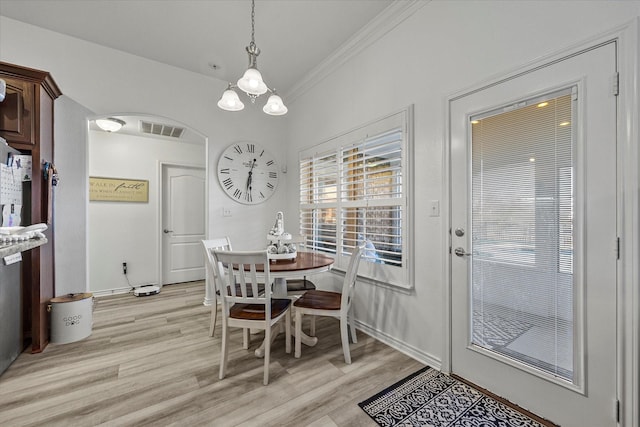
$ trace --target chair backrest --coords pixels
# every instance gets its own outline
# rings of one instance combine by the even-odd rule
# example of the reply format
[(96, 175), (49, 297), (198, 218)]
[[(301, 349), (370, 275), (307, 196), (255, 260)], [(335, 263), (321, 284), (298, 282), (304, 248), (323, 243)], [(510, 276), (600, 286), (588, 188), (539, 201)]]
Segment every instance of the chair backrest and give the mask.
[[(225, 312), (228, 316), (230, 307), (237, 303), (256, 304), (265, 305), (266, 319), (271, 319), (271, 282), (267, 250), (257, 251), (235, 251), (213, 250), (212, 254), (214, 259), (215, 265), (218, 270), (216, 279)], [(264, 280), (264, 294), (259, 293), (259, 279)]]
[(217, 275), (218, 267), (214, 262), (212, 250), (222, 250), (231, 251), (232, 249), (230, 238), (227, 236), (223, 237), (206, 240), (201, 240), (207, 257), (207, 270), (209, 273), (210, 280), (214, 283), (213, 289), (216, 290), (214, 279)]
[(294, 235), (290, 241), (290, 243), (296, 244), (298, 248), (304, 248), (306, 245), (306, 236), (304, 235)]
[(352, 299), (354, 293), (358, 270), (361, 258), (365, 248), (365, 244), (364, 243), (355, 248), (351, 255), (344, 279), (342, 290), (341, 307), (341, 311), (346, 311), (349, 309)]

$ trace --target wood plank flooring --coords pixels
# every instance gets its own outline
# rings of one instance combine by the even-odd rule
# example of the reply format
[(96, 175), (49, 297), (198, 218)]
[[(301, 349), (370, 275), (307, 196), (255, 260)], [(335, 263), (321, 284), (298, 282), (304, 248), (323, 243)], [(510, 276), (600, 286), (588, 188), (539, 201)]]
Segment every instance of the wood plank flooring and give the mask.
[(357, 344), (351, 344), (352, 365), (345, 365), (340, 341), (338, 320), (318, 317), (317, 326), (318, 343), (314, 348), (303, 346), (301, 359), (284, 352), (284, 338), (280, 335), (273, 344), (270, 369), (270, 385), (262, 386), (263, 360), (254, 357), (254, 350), (260, 344), (262, 333), (253, 335), (250, 350), (243, 350), (241, 330), (234, 330), (230, 339), (230, 360), (225, 380), (218, 380), (221, 326), (219, 317), (214, 338), (208, 336), (210, 309), (202, 305), (204, 294), (203, 281), (164, 286), (159, 295), (144, 297), (125, 295), (96, 298), (92, 335), (82, 341), (66, 344), (50, 344), (42, 354), (23, 353), (0, 378), (0, 426), (259, 426), (372, 426), (376, 425), (356, 404), (419, 369), (422, 364), (360, 332)]

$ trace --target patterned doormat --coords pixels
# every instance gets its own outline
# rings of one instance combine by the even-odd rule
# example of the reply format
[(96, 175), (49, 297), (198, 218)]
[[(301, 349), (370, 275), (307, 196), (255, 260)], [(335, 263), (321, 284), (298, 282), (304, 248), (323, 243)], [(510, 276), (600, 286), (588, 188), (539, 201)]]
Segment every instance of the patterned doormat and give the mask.
[(358, 404), (379, 426), (413, 426), (453, 427), (458, 426), (507, 427), (511, 426), (526, 427), (544, 427), (540, 423), (469, 386), (430, 367), (425, 367), (374, 396)]

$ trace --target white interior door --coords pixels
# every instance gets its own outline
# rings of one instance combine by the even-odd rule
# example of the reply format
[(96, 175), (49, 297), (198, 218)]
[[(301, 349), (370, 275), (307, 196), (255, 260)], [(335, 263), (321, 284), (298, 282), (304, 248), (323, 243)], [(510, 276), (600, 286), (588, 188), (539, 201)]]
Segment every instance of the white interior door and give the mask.
[(616, 272), (617, 268), (616, 101), (612, 83), (616, 72), (616, 47), (613, 42), (458, 98), (451, 103), (451, 297), (452, 305), (451, 368), (452, 372), (564, 427), (604, 427), (616, 425)]
[(205, 268), (201, 240), (205, 238), (205, 169), (179, 166), (163, 165), (163, 207), (162, 218), (163, 226), (162, 237), (163, 243), (162, 268), (163, 272), (162, 283), (167, 284), (199, 280), (203, 280), (205, 276)]

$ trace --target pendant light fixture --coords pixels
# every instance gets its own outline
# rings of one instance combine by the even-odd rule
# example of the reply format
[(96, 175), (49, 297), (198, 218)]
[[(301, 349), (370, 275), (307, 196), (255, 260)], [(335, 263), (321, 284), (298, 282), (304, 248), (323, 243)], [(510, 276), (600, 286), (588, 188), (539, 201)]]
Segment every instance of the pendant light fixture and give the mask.
[(288, 109), (284, 104), (281, 97), (276, 93), (275, 89), (270, 89), (263, 80), (260, 72), (257, 67), (257, 57), (261, 53), (255, 42), (255, 0), (252, 0), (251, 25), (251, 42), (246, 48), (249, 58), (249, 65), (243, 76), (239, 79), (235, 85), (230, 83), (217, 104), (222, 109), (228, 111), (239, 111), (243, 109), (244, 105), (233, 88), (238, 88), (244, 92), (250, 99), (253, 104), (260, 95), (270, 92), (271, 94), (262, 110), (267, 114), (272, 115), (283, 115), (287, 113)]

